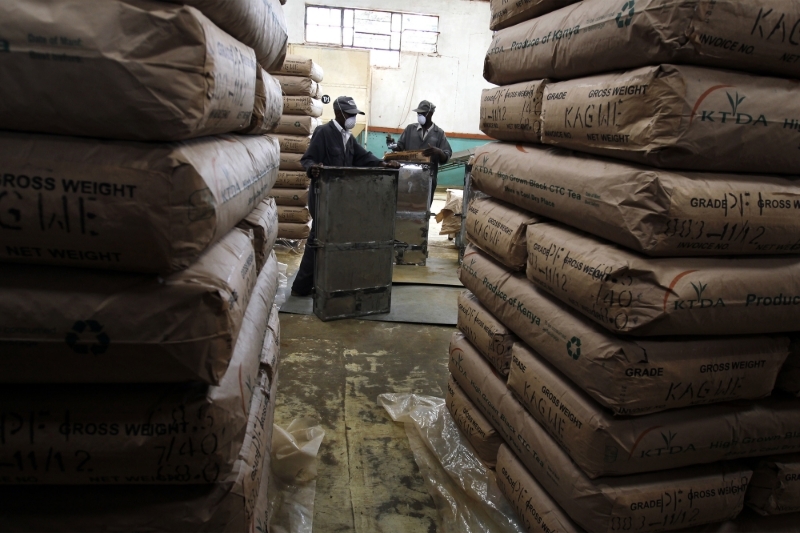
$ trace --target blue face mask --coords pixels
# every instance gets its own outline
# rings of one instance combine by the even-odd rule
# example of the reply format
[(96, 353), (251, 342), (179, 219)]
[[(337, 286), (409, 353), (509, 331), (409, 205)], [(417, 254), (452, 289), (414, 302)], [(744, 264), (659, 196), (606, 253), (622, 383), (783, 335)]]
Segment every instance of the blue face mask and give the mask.
[(418, 115), (418, 120), (419, 124), (423, 126), (426, 124), (427, 120), (425, 115), (419, 114)]

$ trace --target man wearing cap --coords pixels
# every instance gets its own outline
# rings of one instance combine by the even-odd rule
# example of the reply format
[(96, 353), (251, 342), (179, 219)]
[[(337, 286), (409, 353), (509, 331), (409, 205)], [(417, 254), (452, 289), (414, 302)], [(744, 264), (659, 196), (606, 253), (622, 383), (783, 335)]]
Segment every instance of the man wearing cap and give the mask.
[(437, 183), (438, 165), (446, 163), (452, 155), (452, 151), (444, 131), (433, 123), (432, 119), (436, 106), (424, 99), (414, 111), (418, 114), (418, 123), (408, 125), (393, 149), (403, 151), (423, 150), (423, 155), (431, 157), (434, 169), (430, 202), (432, 202)]
[[(335, 119), (314, 131), (308, 148), (300, 161), (312, 181), (319, 177), (322, 166), (347, 167), (381, 167), (400, 168), (398, 162), (383, 162), (356, 142), (350, 131), (355, 127), (357, 114), (365, 115), (358, 109), (353, 97), (341, 96), (333, 102)], [(307, 296), (312, 293), (314, 285), (314, 265), (315, 255), (312, 247), (306, 246), (297, 275), (292, 287), (292, 296)], [(313, 183), (309, 193), (309, 210), (312, 216), (312, 228), (307, 241), (312, 242), (316, 237), (315, 218), (315, 193)]]

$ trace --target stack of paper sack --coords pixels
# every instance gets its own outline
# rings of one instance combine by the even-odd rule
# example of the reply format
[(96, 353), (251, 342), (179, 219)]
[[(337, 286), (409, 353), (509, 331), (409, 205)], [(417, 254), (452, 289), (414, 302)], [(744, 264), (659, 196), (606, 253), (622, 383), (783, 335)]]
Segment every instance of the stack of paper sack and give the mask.
[(800, 17), (800, 5), (760, 0), (647, 0), (624, 3), (541, 1), (511, 3), (492, 0), (492, 29), (498, 30), (486, 55), (484, 77), (499, 86), (482, 92), (481, 131), (500, 141), (477, 149), (471, 166), (471, 186), (490, 197), (473, 198), (466, 214), (468, 246), (459, 274), (467, 290), (459, 299), (459, 328), (450, 345), (448, 403), (454, 418), (485, 463), (496, 466), (498, 483), (527, 531), (799, 531), (800, 523), (800, 344), (795, 333), (800, 322), (800, 193), (796, 177), (800, 162), (800, 63), (788, 31)]
[(279, 238), (293, 240), (305, 239), (309, 236), (312, 218), (308, 206), (310, 181), (300, 161), (308, 147), (314, 130), (320, 125), (320, 118), (323, 110), (321, 101), (323, 72), (322, 68), (310, 58), (294, 55), (288, 55), (281, 69), (273, 72), (283, 90), (283, 115), (273, 137), (277, 139), (281, 148), (280, 172), (272, 195), (278, 204), (279, 228)]
[(280, 144), (265, 134), (277, 127), (283, 106), (280, 84), (266, 71), (280, 67), (286, 54), (287, 32), (279, 0), (206, 1), (162, 2), (131, 0), (37, 0), (0, 7), (0, 33), (5, 51), (0, 58), (0, 166), (4, 169), (0, 187), (0, 366), (0, 529), (7, 531), (266, 531), (271, 437), (278, 378), (280, 327), (275, 301), (279, 270), (273, 249), (278, 230), (278, 208), (269, 195), (278, 176)]

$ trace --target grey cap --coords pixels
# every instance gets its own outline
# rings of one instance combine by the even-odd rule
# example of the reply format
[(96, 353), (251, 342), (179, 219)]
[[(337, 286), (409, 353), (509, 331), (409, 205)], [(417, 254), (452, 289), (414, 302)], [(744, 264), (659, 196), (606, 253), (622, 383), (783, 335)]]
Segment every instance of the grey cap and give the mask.
[(357, 108), (357, 106), (353, 98), (349, 96), (339, 96), (334, 102), (334, 110), (337, 109), (341, 110), (345, 114), (352, 115), (359, 114), (364, 115), (365, 113)]
[(425, 114), (436, 109), (436, 106), (429, 101), (423, 99), (420, 103), (417, 109), (412, 110), (417, 113)]

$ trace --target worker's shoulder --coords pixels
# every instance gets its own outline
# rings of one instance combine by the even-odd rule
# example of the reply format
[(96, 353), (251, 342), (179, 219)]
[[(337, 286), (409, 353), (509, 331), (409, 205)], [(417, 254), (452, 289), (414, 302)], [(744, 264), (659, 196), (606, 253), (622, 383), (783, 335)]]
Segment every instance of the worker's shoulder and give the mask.
[(435, 123), (433, 125), (433, 130), (434, 132), (442, 135), (442, 136), (446, 136), (446, 132)]

